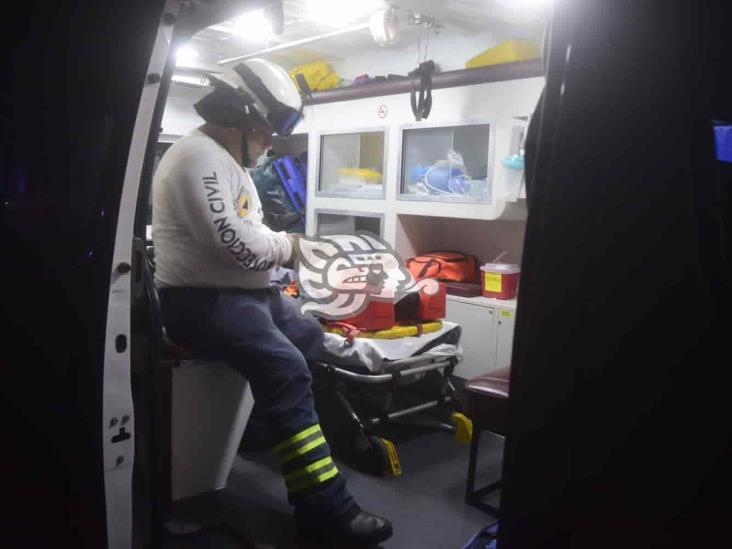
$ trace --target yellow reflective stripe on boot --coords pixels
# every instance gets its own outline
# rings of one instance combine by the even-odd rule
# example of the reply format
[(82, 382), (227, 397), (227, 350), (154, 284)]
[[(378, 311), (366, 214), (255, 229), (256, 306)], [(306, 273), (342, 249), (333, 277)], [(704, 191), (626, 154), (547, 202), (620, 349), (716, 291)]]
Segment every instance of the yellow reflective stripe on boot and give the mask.
[(323, 468), (320, 473), (313, 472), (312, 476), (304, 478), (302, 480), (295, 482), (287, 482), (288, 491), (292, 493), (304, 490), (323, 483), (339, 474), (339, 471), (333, 462)]
[(286, 448), (289, 447), (315, 433), (321, 432), (319, 424), (316, 424), (312, 426), (303, 430), (275, 446), (272, 452), (279, 453)]
[(286, 454), (280, 456), (280, 460), (283, 464), (305, 454), (306, 453), (315, 448), (326, 443), (324, 436), (319, 436), (319, 437), (298, 448), (297, 448)]

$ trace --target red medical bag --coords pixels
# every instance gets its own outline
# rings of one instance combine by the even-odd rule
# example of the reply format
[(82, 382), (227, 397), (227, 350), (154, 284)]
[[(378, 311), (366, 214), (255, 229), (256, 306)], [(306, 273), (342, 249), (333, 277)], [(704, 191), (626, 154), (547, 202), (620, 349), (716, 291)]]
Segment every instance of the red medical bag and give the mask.
[(474, 256), (458, 252), (436, 251), (409, 259), (405, 261), (406, 266), (415, 279), (432, 278), (448, 281), (472, 283), (479, 283), (479, 274), (477, 260)]
[(445, 318), (446, 314), (446, 285), (440, 281), (438, 284), (439, 288), (438, 292), (432, 295), (427, 294), (423, 289), (419, 293), (420, 299), (418, 313), (418, 320), (436, 320)]
[(396, 324), (394, 303), (390, 302), (371, 300), (362, 312), (352, 317), (339, 320), (339, 322), (354, 326), (363, 331), (369, 331), (386, 329), (391, 328)]

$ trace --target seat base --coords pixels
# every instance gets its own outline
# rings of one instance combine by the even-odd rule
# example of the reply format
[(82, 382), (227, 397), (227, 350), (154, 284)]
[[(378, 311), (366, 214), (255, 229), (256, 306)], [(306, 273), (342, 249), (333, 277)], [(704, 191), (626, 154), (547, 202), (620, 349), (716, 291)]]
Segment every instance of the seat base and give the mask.
[(171, 439), (171, 498), (175, 501), (218, 490), (224, 488), (253, 406), (253, 399), (249, 385), (240, 374), (225, 364), (211, 361), (191, 360), (181, 362), (180, 366), (172, 371)]
[(485, 497), (494, 493), (500, 489), (501, 481), (499, 480), (481, 488), (475, 489), (475, 479), (478, 451), (481, 431), (486, 430), (479, 425), (474, 425), (474, 429), (471, 444), (467, 483), (466, 487), (465, 502), (469, 505), (479, 509), (497, 518), (500, 518), (500, 509), (484, 502)]

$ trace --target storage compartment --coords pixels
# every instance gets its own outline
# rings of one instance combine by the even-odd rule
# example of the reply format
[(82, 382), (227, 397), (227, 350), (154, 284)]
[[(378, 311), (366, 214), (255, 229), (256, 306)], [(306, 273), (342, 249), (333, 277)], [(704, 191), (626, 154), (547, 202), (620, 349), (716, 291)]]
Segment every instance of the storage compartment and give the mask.
[(381, 239), (383, 228), (383, 215), (376, 213), (339, 212), (324, 210), (315, 210), (316, 226), (316, 234), (321, 235), (352, 234), (362, 231), (366, 231), (376, 235)]
[(491, 203), (492, 188), (490, 174), (490, 155), (492, 126), (487, 124), (480, 124), (425, 128), (410, 127), (403, 129), (402, 138), (400, 185), (400, 197), (409, 199)]
[(447, 299), (446, 316), (447, 320), (460, 324), (462, 330), (461, 343), (463, 350), (463, 360), (455, 370), (455, 374), (464, 379), (468, 379), (496, 369), (496, 341), (495, 308), (488, 307)]
[(317, 195), (349, 196), (373, 198), (383, 198), (384, 183), (385, 134), (382, 130), (322, 135), (320, 141), (320, 160)]
[(520, 264), (526, 223), (521, 221), (495, 221), (460, 219), (415, 215), (399, 214), (397, 218), (395, 241), (395, 248), (402, 258), (406, 259), (438, 250), (452, 250), (476, 256), (479, 265), (492, 261), (505, 251), (502, 260)]

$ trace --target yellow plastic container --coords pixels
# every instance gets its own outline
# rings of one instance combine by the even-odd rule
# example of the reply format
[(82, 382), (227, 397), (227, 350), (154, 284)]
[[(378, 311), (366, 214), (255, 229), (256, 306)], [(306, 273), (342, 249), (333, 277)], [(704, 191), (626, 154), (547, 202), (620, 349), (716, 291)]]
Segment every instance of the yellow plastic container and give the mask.
[(533, 59), (540, 57), (540, 49), (538, 44), (532, 41), (511, 39), (503, 42), (493, 47), (486, 50), (466, 61), (465, 68), (473, 68), (496, 65), (511, 62)]
[(353, 168), (342, 167), (338, 168), (338, 175), (345, 177), (353, 178), (365, 183), (368, 182), (380, 182), (382, 178), (382, 173), (372, 169), (364, 168)]
[(322, 61), (307, 64), (299, 66), (289, 72), (290, 76), (296, 81), (296, 75), (302, 73), (309, 87), (313, 91), (325, 90), (336, 87), (340, 84), (341, 78), (338, 74), (334, 72), (332, 68), (328, 63)]

